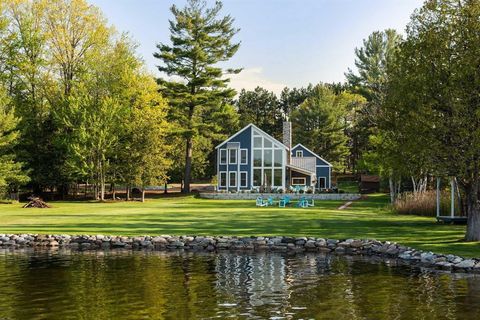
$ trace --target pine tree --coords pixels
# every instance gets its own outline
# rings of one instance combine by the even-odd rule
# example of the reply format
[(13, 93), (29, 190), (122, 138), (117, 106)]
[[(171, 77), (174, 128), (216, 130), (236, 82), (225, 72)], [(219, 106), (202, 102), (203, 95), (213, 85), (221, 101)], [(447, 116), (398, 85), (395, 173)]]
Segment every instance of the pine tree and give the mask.
[(331, 89), (323, 85), (319, 85), (314, 88), (314, 93), (301, 104), (296, 110), (292, 112), (291, 118), (293, 130), (294, 143), (301, 143), (316, 153), (335, 165), (337, 170), (343, 168), (348, 153), (347, 138), (345, 134), (346, 125), (345, 121), (346, 113), (346, 107), (345, 102), (340, 95), (336, 95)]
[(227, 101), (235, 96), (235, 91), (227, 87), (229, 80), (224, 76), (229, 73), (237, 73), (241, 70), (223, 70), (217, 63), (230, 59), (237, 51), (240, 43), (232, 43), (232, 39), (238, 31), (233, 25), (233, 20), (230, 16), (218, 17), (223, 4), (218, 0), (212, 8), (208, 8), (206, 2), (201, 0), (189, 0), (187, 6), (182, 9), (172, 6), (171, 11), (174, 17), (170, 22), (170, 34), (171, 45), (161, 43), (157, 45), (159, 51), (153, 55), (163, 63), (157, 68), (171, 78), (169, 80), (159, 79), (160, 89), (172, 107), (169, 113), (170, 119), (175, 122), (178, 129), (178, 134), (185, 140), (184, 192), (190, 192), (192, 161), (195, 138), (202, 135), (208, 135), (215, 139), (215, 134), (221, 132), (223, 124), (217, 120), (222, 117)]
[(240, 126), (244, 126), (253, 123), (266, 132), (279, 139), (282, 137), (282, 128), (283, 116), (278, 104), (278, 100), (274, 93), (260, 87), (256, 87), (253, 91), (242, 90), (239, 95), (238, 99), (235, 104), (240, 117)]

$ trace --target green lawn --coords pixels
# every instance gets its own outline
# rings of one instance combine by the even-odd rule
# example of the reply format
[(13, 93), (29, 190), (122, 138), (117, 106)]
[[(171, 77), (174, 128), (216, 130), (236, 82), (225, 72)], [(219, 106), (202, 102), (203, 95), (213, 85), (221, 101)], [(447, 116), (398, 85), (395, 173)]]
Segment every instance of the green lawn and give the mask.
[(368, 199), (356, 202), (348, 209), (340, 211), (335, 209), (343, 203), (339, 201), (317, 201), (315, 208), (257, 208), (254, 201), (226, 201), (197, 199), (193, 197), (175, 197), (150, 200), (145, 203), (133, 202), (102, 203), (74, 202), (52, 202), (52, 209), (22, 209), (20, 204), (0, 205), (0, 233), (103, 234), (142, 235), (146, 234), (233, 235), (300, 235), (336, 238), (374, 238), (380, 240), (389, 240), (426, 250), (430, 250), (440, 253), (453, 253), (466, 256), (480, 256), (480, 243), (461, 243), (465, 226), (443, 225), (437, 224), (433, 218), (410, 216), (402, 216), (391, 213), (386, 207), (388, 197), (381, 195), (372, 195)]

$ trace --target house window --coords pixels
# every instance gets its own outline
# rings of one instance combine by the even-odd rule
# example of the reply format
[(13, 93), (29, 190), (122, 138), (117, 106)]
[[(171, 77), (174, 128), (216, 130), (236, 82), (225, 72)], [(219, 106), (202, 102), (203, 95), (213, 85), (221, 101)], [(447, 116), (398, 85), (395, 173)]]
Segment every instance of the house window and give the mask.
[(264, 152), (264, 167), (272, 167), (272, 150), (270, 149), (265, 149)]
[(296, 153), (296, 157), (303, 157), (303, 150), (297, 150)]
[(268, 139), (264, 138), (264, 148), (272, 148), (272, 142)]
[(295, 185), (306, 185), (306, 178), (302, 177), (298, 177), (300, 178), (292, 178), (292, 183), (290, 184)]
[(264, 178), (263, 185), (266, 186), (271, 186), (273, 185), (272, 176), (272, 170), (270, 169), (264, 169)]
[(274, 173), (273, 184), (275, 186), (282, 186), (282, 169), (274, 169)]
[(227, 162), (227, 150), (225, 149), (220, 149), (220, 164), (226, 164)]
[(237, 150), (235, 149), (229, 149), (229, 164), (236, 164), (237, 162)]
[(260, 169), (254, 169), (253, 172), (253, 186), (261, 186), (262, 180), (262, 170)]
[(248, 164), (248, 150), (246, 149), (241, 149), (240, 152), (240, 159), (241, 157), (240, 163), (243, 164)]
[(227, 183), (226, 181), (227, 176), (226, 172), (220, 172), (219, 179), (219, 186), (222, 187), (226, 187)]
[(262, 150), (254, 150), (254, 166), (257, 167), (261, 167), (262, 165)]
[(237, 173), (234, 171), (230, 172), (229, 173), (229, 187), (236, 187), (237, 183), (236, 185), (236, 181)]
[(240, 172), (240, 186), (243, 187), (247, 187), (247, 172)]
[(326, 187), (326, 178), (324, 177), (319, 177), (318, 184), (318, 188), (321, 189), (325, 189)]
[(262, 137), (254, 137), (254, 148), (262, 148)]
[(274, 150), (274, 166), (277, 167), (282, 167), (283, 161), (283, 150), (279, 149), (275, 149), (277, 150)]

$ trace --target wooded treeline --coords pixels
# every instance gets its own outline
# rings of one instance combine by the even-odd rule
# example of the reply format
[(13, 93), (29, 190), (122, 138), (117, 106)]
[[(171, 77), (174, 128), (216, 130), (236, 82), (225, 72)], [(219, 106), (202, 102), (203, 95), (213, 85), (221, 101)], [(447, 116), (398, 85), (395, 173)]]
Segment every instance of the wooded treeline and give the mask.
[(154, 78), (146, 72), (142, 62), (135, 52), (136, 46), (128, 36), (117, 32), (109, 26), (100, 11), (83, 0), (5, 0), (0, 3), (0, 143), (2, 161), (0, 165), (0, 187), (15, 189), (27, 183), (34, 193), (38, 194), (44, 191), (55, 190), (62, 195), (67, 194), (72, 185), (81, 182), (95, 185), (95, 196), (104, 200), (106, 183), (142, 186), (161, 183), (165, 180), (170, 163), (169, 154), (171, 149), (167, 137), (169, 125), (166, 120), (167, 104), (160, 94)]

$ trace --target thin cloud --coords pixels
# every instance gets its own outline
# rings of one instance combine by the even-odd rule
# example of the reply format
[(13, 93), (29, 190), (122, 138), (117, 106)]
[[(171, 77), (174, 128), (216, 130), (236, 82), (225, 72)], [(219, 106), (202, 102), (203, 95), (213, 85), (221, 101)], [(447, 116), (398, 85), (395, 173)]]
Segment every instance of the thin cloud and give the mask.
[(276, 82), (267, 78), (263, 73), (263, 69), (260, 67), (255, 67), (253, 68), (247, 68), (241, 71), (239, 74), (233, 75), (229, 78), (231, 78), (230, 86), (239, 92), (239, 91), (243, 89), (248, 90), (254, 90), (258, 86), (273, 92), (279, 95), (283, 88), (287, 86), (285, 83)]

